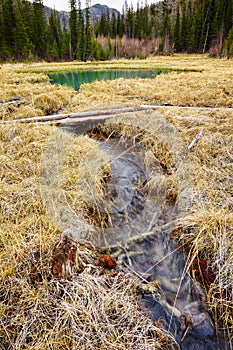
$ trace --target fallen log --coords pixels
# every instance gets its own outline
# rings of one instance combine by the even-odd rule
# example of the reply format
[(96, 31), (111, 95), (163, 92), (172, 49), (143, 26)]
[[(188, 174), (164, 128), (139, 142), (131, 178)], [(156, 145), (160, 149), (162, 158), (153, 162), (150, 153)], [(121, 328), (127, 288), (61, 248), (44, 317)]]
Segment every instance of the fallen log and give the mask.
[(19, 97), (14, 97), (10, 98), (6, 100), (0, 100), (0, 104), (7, 104), (20, 103), (18, 102), (22, 99)]
[(75, 113), (61, 114), (57, 114), (41, 116), (9, 120), (5, 120), (0, 121), (0, 123), (17, 123), (15, 122), (22, 123), (45, 123), (59, 125), (56, 121), (68, 119), (70, 124), (71, 119), (75, 119), (74, 123), (77, 123), (77, 120), (83, 118), (87, 118), (91, 117), (96, 119), (96, 118), (102, 116), (98, 119), (104, 119), (104, 116), (111, 116), (122, 113), (131, 113), (139, 111), (148, 110), (153, 110), (167, 108), (193, 109), (210, 110), (219, 110), (223, 109), (226, 110), (233, 111), (233, 107), (222, 107), (192, 106), (158, 105), (142, 105), (139, 107), (129, 107), (110, 109), (99, 110), (79, 112)]
[[(53, 124), (57, 126), (73, 126), (75, 125), (88, 123), (88, 124), (92, 122), (96, 122), (110, 118), (114, 116), (114, 114), (109, 114), (111, 115), (103, 115), (78, 118), (67, 118), (60, 120), (52, 122), (53, 123), (49, 122), (50, 125)], [(42, 124), (44, 124), (43, 122)]]
[(76, 119), (90, 117), (94, 117), (112, 115), (120, 113), (133, 112), (137, 110), (136, 108), (132, 107), (125, 107), (127, 108), (123, 108), (109, 109), (103, 110), (87, 111), (74, 113), (62, 114), (56, 114), (52, 115), (40, 116), (28, 118), (17, 119), (5, 121), (0, 122), (3, 123), (14, 122), (25, 123), (29, 123), (46, 122), (55, 121), (70, 118), (74, 118)]
[(185, 109), (191, 109), (208, 110), (220, 110), (225, 109), (223, 110), (233, 111), (233, 107), (228, 107), (220, 106), (216, 107), (208, 106), (191, 106), (175, 105), (171, 105), (168, 104), (164, 105), (143, 105), (139, 106), (142, 108), (159, 109), (165, 108), (169, 108), (176, 109), (174, 108)]

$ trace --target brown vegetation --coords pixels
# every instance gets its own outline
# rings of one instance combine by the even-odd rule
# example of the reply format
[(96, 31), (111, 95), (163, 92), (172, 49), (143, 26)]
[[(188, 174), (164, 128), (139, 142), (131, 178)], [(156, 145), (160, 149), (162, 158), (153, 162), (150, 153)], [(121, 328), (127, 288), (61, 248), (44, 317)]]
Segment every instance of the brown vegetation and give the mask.
[[(216, 320), (221, 320), (228, 335), (232, 338), (233, 330), (232, 305), (233, 223), (232, 209), (233, 139), (233, 111), (224, 108), (233, 106), (233, 92), (232, 88), (233, 64), (231, 60), (215, 60), (204, 57), (175, 56), (171, 57), (159, 57), (143, 61), (115, 61), (91, 64), (77, 63), (14, 65), (3, 65), (0, 71), (0, 99), (4, 101), (12, 97), (20, 97), (21, 105), (0, 104), (0, 119), (8, 120), (53, 113), (66, 105), (65, 113), (105, 107), (147, 104), (182, 105), (194, 107), (190, 110), (165, 107), (157, 112), (159, 116), (167, 120), (177, 131), (187, 148), (198, 133), (203, 129), (203, 135), (187, 154), (192, 165), (194, 184), (193, 196), (189, 210), (174, 230), (174, 236), (187, 253), (190, 269), (201, 280), (203, 276), (208, 298), (208, 306)], [(49, 138), (55, 131), (55, 127), (47, 125), (0, 124), (0, 147), (1, 151), (0, 212), (0, 342), (3, 349), (49, 349), (52, 343), (54, 349), (163, 349), (172, 338), (142, 313), (138, 304), (135, 279), (118, 271), (107, 269), (115, 266), (114, 262), (105, 256), (99, 258), (102, 265), (84, 266), (79, 274), (74, 267), (75, 273), (70, 281), (53, 277), (51, 273), (51, 256), (53, 248), (60, 238), (60, 230), (49, 220), (41, 199), (40, 190), (40, 159)], [(77, 93), (70, 88), (50, 85), (48, 77), (40, 72), (61, 70), (93, 68), (93, 67), (118, 68), (173, 68), (186, 72), (161, 75), (152, 80), (120, 80), (81, 85), (81, 90)], [(83, 209), (87, 218), (91, 204), (91, 193), (85, 197), (85, 191), (78, 192), (76, 187), (80, 182), (81, 175), (92, 178), (86, 169), (77, 168), (84, 156), (95, 156), (95, 141), (86, 136), (74, 142), (64, 164), (61, 184), (71, 207), (78, 210)], [(139, 139), (167, 169), (167, 198), (173, 199), (177, 197), (179, 189), (173, 155), (160, 147), (161, 141), (153, 139), (153, 147), (149, 134), (145, 134)], [(102, 177), (109, 173), (106, 162), (92, 180), (95, 191), (93, 195), (101, 199)], [(133, 128), (118, 129), (126, 138), (136, 132)], [(197, 106), (220, 107), (215, 110), (199, 110)], [(74, 257), (70, 256), (71, 265), (75, 267)], [(85, 257), (90, 253), (84, 250)]]

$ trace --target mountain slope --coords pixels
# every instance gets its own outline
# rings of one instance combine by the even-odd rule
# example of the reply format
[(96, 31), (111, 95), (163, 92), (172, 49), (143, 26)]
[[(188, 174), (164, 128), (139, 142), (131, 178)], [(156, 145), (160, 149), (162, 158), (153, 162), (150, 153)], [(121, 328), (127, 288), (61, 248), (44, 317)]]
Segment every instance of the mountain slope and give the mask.
[[(110, 8), (106, 5), (96, 4), (92, 6), (91, 7), (91, 21), (100, 20), (102, 14), (106, 14), (109, 13), (110, 17), (111, 17), (114, 12), (117, 18), (119, 11), (113, 8)], [(61, 24), (63, 28), (65, 24), (68, 29), (69, 27), (69, 12), (65, 11), (55, 11), (58, 13), (61, 23)], [(49, 7), (45, 6), (47, 16), (49, 17), (50, 13), (52, 9)], [(83, 11), (83, 12), (85, 16), (85, 8)]]

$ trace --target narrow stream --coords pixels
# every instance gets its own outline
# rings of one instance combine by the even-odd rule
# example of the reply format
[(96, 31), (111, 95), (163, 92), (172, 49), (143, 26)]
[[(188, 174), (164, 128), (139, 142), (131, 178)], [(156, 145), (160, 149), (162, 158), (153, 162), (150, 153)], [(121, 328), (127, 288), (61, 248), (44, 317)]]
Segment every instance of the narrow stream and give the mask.
[[(176, 215), (174, 208), (168, 205), (164, 208), (156, 206), (154, 199), (145, 188), (148, 177), (142, 156), (143, 151), (138, 147), (130, 147), (130, 152), (124, 149), (122, 145), (116, 141), (101, 143), (100, 148), (105, 150), (112, 160), (111, 171), (111, 179), (107, 185), (108, 190), (111, 194), (107, 200), (107, 206), (110, 213), (112, 227), (105, 232), (105, 240), (112, 244), (120, 241), (124, 248), (120, 258), (124, 266), (128, 267), (129, 271), (135, 271), (149, 282), (158, 281), (162, 293), (142, 296), (141, 301), (144, 311), (155, 321), (160, 319), (167, 330), (173, 334), (182, 349), (198, 350), (218, 349), (213, 321), (205, 309), (205, 305), (200, 295), (200, 291), (195, 283), (189, 277), (185, 263), (185, 258), (182, 252), (178, 250), (171, 237), (170, 228), (166, 230), (162, 229), (166, 223), (167, 219), (172, 222)], [(156, 229), (155, 233), (141, 240), (133, 241), (131, 238), (147, 232), (152, 232)], [(158, 225), (162, 227), (158, 233)]]
[[(230, 349), (223, 340), (216, 337), (216, 331), (214, 323), (206, 308), (204, 292), (198, 283), (192, 280), (189, 276), (185, 257), (171, 237), (172, 224), (178, 215), (176, 205), (166, 204), (160, 200), (164, 191), (162, 182), (160, 192), (155, 193), (147, 188), (147, 184), (152, 177), (161, 176), (161, 169), (155, 164), (153, 171), (148, 172), (144, 163), (145, 150), (137, 144), (125, 144), (116, 139), (111, 139), (99, 143), (100, 150), (104, 152), (111, 165), (111, 175), (105, 186), (106, 197), (103, 202), (99, 204), (98, 210), (109, 215), (109, 223), (107, 229), (100, 229), (101, 247), (108, 246), (112, 247), (111, 253), (116, 252), (116, 247), (122, 247), (118, 257), (118, 263), (127, 272), (134, 273), (151, 288), (149, 293), (145, 290), (141, 292), (141, 307), (146, 314), (155, 321), (159, 320), (165, 329), (175, 336), (177, 342), (182, 350), (205, 350)], [(153, 286), (158, 283), (160, 287), (153, 290)], [(81, 131), (74, 128), (70, 130), (77, 133)]]

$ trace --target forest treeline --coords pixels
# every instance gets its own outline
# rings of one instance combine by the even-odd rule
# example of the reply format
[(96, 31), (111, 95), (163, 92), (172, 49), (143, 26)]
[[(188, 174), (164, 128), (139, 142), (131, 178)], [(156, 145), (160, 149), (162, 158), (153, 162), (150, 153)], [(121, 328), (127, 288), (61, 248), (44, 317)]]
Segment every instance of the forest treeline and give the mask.
[(42, 0), (35, 0), (31, 2), (24, 0), (0, 0), (0, 62), (9, 61), (42, 60), (52, 61), (71, 60), (103, 60), (122, 57), (133, 58), (144, 58), (150, 55), (181, 53), (207, 53), (215, 57), (233, 57), (233, 0), (179, 0), (175, 1), (165, 0), (155, 4), (143, 5), (139, 0), (136, 11), (126, 0), (121, 13), (103, 13), (99, 19), (93, 19), (91, 15), (91, 0), (85, 0), (85, 11), (81, 7), (81, 0), (69, 0), (70, 11), (69, 26), (67, 26), (65, 18), (61, 18), (58, 12), (52, 9), (48, 15)]

